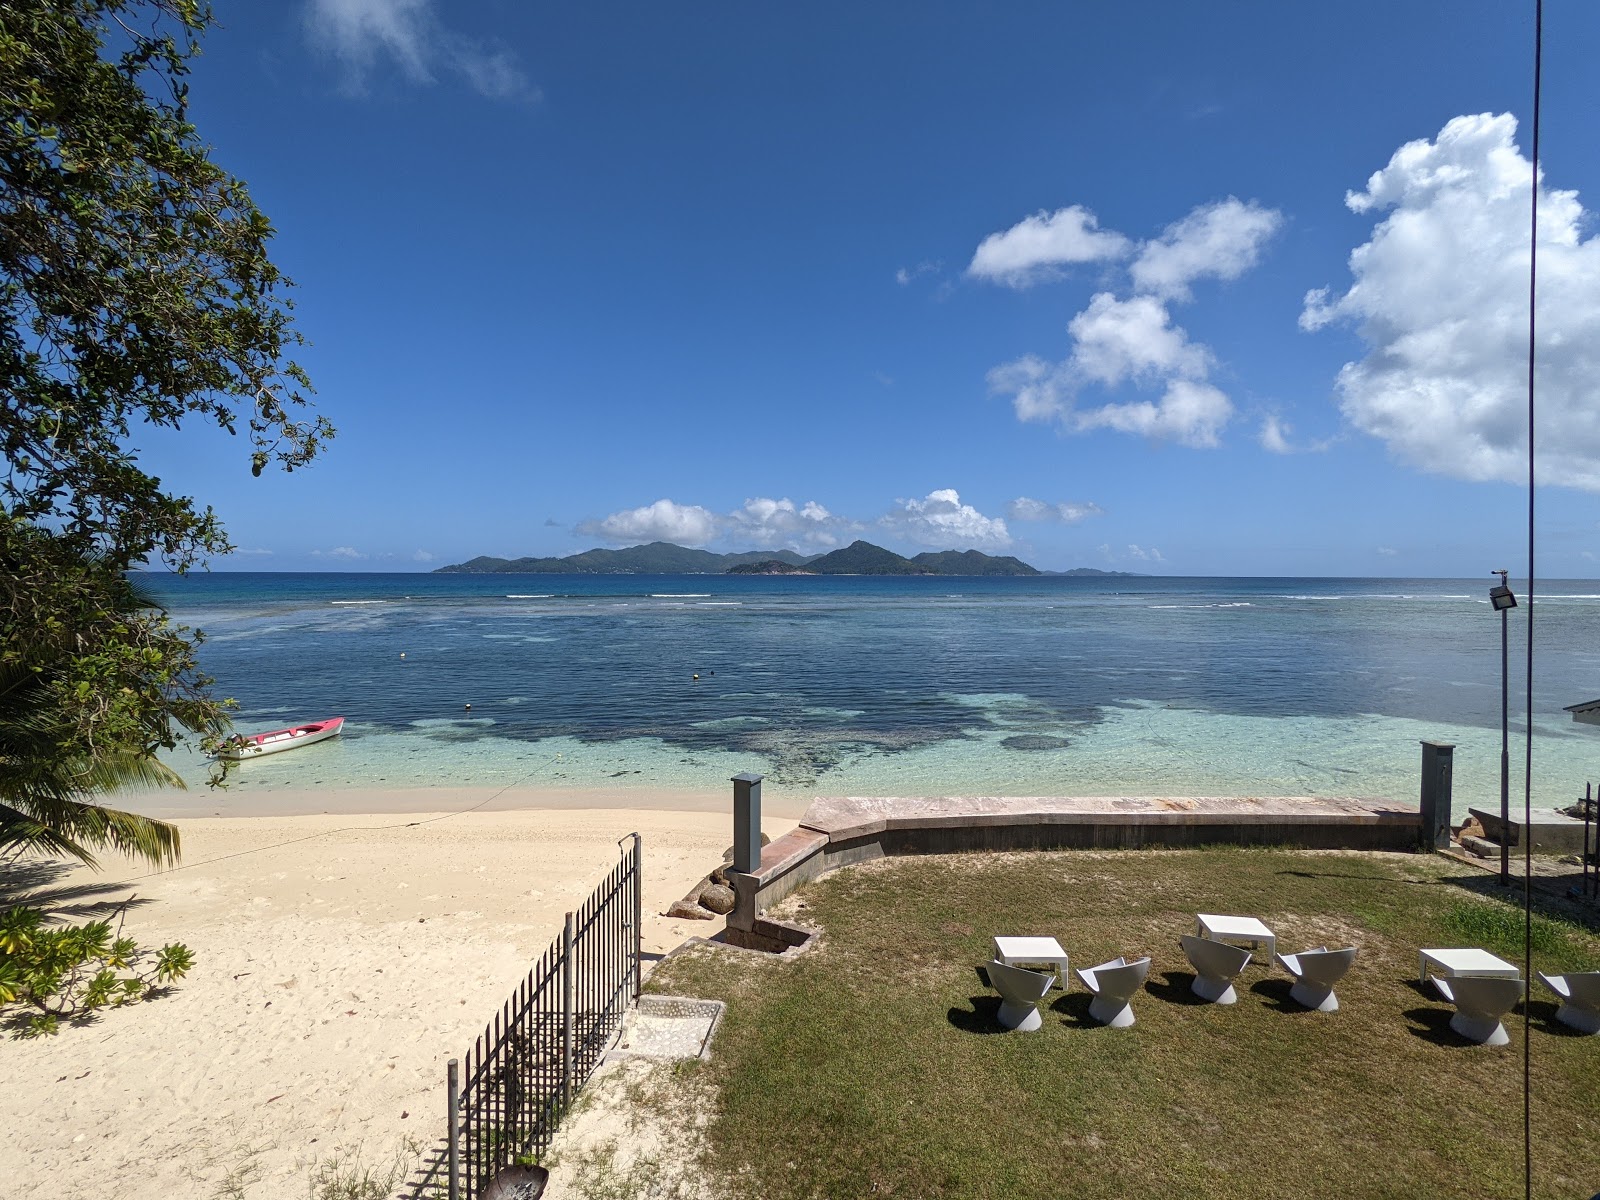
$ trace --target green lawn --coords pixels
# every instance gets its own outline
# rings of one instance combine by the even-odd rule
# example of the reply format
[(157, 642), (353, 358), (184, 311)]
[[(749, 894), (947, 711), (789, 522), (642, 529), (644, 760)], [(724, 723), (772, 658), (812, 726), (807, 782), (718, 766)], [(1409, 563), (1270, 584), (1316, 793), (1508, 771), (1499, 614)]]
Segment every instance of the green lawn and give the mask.
[[(1522, 1017), (1509, 1022), (1512, 1045), (1496, 1049), (1466, 1045), (1446, 1027), (1452, 1008), (1415, 986), (1419, 945), (1479, 945), (1520, 962), (1522, 912), (1492, 897), (1490, 877), (1439, 857), (1210, 849), (1194, 851), (972, 855), (886, 860), (833, 873), (800, 891), (777, 914), (823, 930), (821, 942), (790, 961), (706, 946), (670, 958), (651, 977), (650, 990), (727, 1000), (712, 1060), (697, 1069), (717, 1091), (706, 1165), (753, 1196), (778, 1197), (1494, 1197), (1522, 1195)], [(1555, 1005), (1537, 985), (1531, 996), (1535, 1196), (1588, 1198), (1600, 1185), (1600, 1038), (1578, 1038), (1553, 1021)], [(1039, 1033), (1003, 1033), (993, 1021), (998, 1000), (979, 975), (994, 933), (1055, 935), (1079, 966), (1148, 953), (1154, 961), (1131, 1030), (1091, 1025), (1082, 981), (1052, 995)], [(1196, 910), (1258, 915), (1276, 930), (1281, 950), (1356, 944), (1361, 952), (1333, 1015), (1305, 1012), (1288, 1000), (1288, 976), (1251, 963), (1233, 1007), (1196, 1003), (1177, 936), (1192, 930)], [(1600, 937), (1572, 922), (1537, 919), (1535, 968), (1600, 968)]]

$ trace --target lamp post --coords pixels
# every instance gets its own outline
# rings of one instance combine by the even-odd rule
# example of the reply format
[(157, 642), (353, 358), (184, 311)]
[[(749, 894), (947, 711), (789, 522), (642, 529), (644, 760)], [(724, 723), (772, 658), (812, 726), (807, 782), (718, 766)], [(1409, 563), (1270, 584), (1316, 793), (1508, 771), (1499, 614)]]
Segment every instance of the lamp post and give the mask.
[(1489, 598), (1492, 608), (1501, 615), (1502, 649), (1502, 747), (1500, 769), (1500, 815), (1501, 819), (1500, 858), (1500, 883), (1509, 886), (1509, 835), (1510, 831), (1509, 812), (1508, 701), (1507, 612), (1516, 606), (1516, 598), (1507, 584), (1508, 570), (1497, 570), (1490, 573), (1500, 577), (1500, 583), (1490, 588)]

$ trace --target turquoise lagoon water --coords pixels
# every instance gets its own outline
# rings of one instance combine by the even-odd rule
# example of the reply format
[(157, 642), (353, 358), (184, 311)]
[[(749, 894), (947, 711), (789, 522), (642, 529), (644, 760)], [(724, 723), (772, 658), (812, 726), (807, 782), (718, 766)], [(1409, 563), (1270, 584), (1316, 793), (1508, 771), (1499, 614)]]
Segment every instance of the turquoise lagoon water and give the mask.
[[(1374, 797), (1414, 805), (1422, 738), (1456, 742), (1456, 807), (1498, 798), (1500, 634), (1484, 580), (620, 576), (217, 573), (143, 577), (179, 622), (205, 631), (202, 661), (222, 695), (238, 698), (237, 728), (251, 731), (339, 714), (348, 720), (342, 739), (243, 766), (236, 792), (299, 788), (507, 785), (718, 790), (739, 770), (765, 773), (767, 794), (799, 800), (818, 794), (1289, 794)], [(1535, 616), (1535, 805), (1563, 803), (1600, 773), (1600, 729), (1574, 726), (1562, 706), (1594, 698), (1600, 685), (1600, 583), (1542, 583)], [(1520, 798), (1526, 604), (1512, 614), (1513, 789)], [(205, 763), (186, 753), (175, 762), (193, 783), (204, 779)]]

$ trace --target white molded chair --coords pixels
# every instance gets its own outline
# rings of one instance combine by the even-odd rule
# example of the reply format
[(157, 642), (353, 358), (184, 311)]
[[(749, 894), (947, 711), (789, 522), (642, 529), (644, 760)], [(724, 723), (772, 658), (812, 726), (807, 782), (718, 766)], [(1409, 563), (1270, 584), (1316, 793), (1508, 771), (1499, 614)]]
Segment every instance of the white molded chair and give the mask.
[(1196, 971), (1196, 977), (1191, 988), (1192, 992), (1203, 999), (1224, 1005), (1236, 1003), (1237, 996), (1232, 984), (1251, 959), (1251, 952), (1229, 944), (1193, 935), (1182, 935), (1180, 942), (1189, 961)]
[(1133, 960), (1121, 957), (1091, 968), (1080, 968), (1077, 973), (1094, 997), (1089, 1006), (1089, 1016), (1102, 1024), (1116, 1028), (1124, 1028), (1135, 1024), (1130, 1002), (1131, 998), (1146, 981), (1151, 960), (1147, 956)]
[(1557, 1020), (1573, 1029), (1586, 1034), (1600, 1033), (1600, 971), (1558, 975), (1538, 974), (1543, 983), (1563, 1001), (1556, 1015)]
[(985, 965), (991, 985), (1000, 993), (1002, 1001), (997, 1018), (1005, 1028), (1020, 1031), (1035, 1031), (1041, 1027), (1042, 1020), (1037, 1004), (1055, 983), (1055, 975), (1008, 965), (993, 959)]
[(1433, 977), (1432, 982), (1442, 997), (1458, 1008), (1450, 1021), (1450, 1028), (1471, 1041), (1493, 1046), (1506, 1045), (1510, 1040), (1501, 1020), (1520, 1001), (1525, 993), (1525, 983), (1521, 979), (1456, 976), (1451, 978)]
[(1323, 946), (1294, 954), (1278, 954), (1277, 960), (1296, 981), (1289, 994), (1298, 1003), (1315, 1011), (1330, 1012), (1338, 1011), (1339, 1005), (1333, 987), (1348, 971), (1354, 962), (1357, 952), (1356, 948), (1329, 951)]

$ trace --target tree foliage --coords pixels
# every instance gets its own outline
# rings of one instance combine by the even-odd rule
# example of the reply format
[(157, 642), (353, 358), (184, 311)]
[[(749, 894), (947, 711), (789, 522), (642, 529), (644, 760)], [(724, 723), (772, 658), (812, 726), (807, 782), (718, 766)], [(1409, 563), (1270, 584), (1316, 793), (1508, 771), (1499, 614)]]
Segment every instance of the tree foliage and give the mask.
[[(313, 458), (333, 429), (308, 407), (309, 380), (289, 356), (298, 343), (286, 279), (267, 257), (273, 230), (241, 182), (216, 165), (187, 115), (187, 71), (213, 14), (200, 0), (3, 0), (0, 4), (0, 437), (6, 460), (0, 483), (0, 800), (28, 814), (27, 803), (61, 799), (59, 783), (77, 779), (85, 792), (175, 742), (184, 729), (219, 737), (227, 721), (194, 657), (199, 636), (136, 602), (123, 573), (153, 562), (181, 571), (232, 548), (215, 513), (140, 468), (135, 440), (145, 429), (204, 424), (248, 436), (251, 471), (297, 468)], [(114, 826), (104, 826), (93, 845), (123, 845)]]
[[(35, 653), (0, 662), (0, 864), (26, 850), (68, 855), (94, 866), (94, 849), (113, 848), (164, 866), (177, 861), (180, 845), (176, 826), (98, 804), (100, 798), (132, 786), (183, 785), (180, 779), (142, 747), (145, 742), (162, 743), (170, 722), (197, 733), (211, 727), (205, 700), (192, 692), (204, 679), (188, 659), (185, 670), (173, 672), (173, 661), (192, 649), (168, 628), (152, 602), (122, 573), (106, 573), (101, 563), (70, 558), (50, 563), (51, 574), (36, 585), (58, 591), (63, 608), (45, 615), (46, 621), (74, 629), (85, 651), (75, 656)], [(98, 741), (89, 749), (77, 749), (77, 734), (85, 724)], [(45, 538), (44, 547), (60, 550), (65, 544)]]
[(122, 936), (120, 918), (115, 931), (109, 921), (96, 921), (77, 926), (49, 927), (41, 910), (19, 906), (0, 913), (0, 1012), (6, 1012), (15, 1035), (23, 1038), (57, 1033), (61, 1019), (82, 1019), (101, 1010), (145, 999), (184, 976), (193, 966), (193, 955), (183, 944), (171, 943), (154, 952), (140, 950), (133, 939)]

